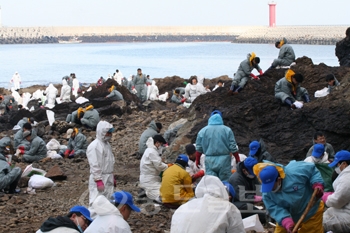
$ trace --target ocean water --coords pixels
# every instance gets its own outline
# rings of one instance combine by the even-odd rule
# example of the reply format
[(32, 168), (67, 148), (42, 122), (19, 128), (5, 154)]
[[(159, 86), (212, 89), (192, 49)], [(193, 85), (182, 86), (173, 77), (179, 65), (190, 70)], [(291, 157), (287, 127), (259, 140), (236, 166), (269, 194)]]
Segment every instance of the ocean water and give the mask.
[[(95, 82), (101, 75), (105, 78), (119, 69), (125, 77), (136, 73), (137, 68), (142, 68), (144, 74), (149, 74), (151, 78), (161, 78), (176, 75), (187, 79), (192, 75), (202, 75), (207, 78), (213, 78), (223, 75), (233, 76), (242, 60), (246, 59), (246, 55), (251, 52), (255, 52), (261, 59), (260, 65), (264, 72), (278, 55), (279, 50), (271, 44), (237, 44), (226, 42), (192, 42), (184, 43), (174, 42), (172, 43), (134, 43), (58, 44), (34, 44), (12, 45), (0, 45), (0, 86), (7, 88), (14, 72), (18, 71), (22, 79), (22, 87), (38, 84), (60, 83), (63, 76), (75, 73), (80, 82), (90, 83)], [(335, 55), (335, 46), (325, 45), (292, 45), (297, 57), (307, 56), (311, 58), (315, 64), (324, 63), (330, 66), (338, 66), (338, 61)]]

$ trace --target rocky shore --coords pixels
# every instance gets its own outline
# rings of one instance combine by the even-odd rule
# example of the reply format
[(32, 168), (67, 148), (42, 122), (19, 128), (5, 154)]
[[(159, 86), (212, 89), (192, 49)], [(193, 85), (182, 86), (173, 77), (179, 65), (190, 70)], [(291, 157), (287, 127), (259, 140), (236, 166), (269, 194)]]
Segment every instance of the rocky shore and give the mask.
[[(292, 159), (303, 160), (312, 142), (312, 137), (315, 131), (323, 131), (335, 150), (350, 150), (350, 67), (330, 67), (324, 64), (314, 65), (310, 57), (297, 58), (293, 71), (300, 72), (306, 77), (302, 85), (307, 89), (311, 97), (311, 102), (304, 105), (302, 109), (291, 110), (274, 99), (274, 85), (285, 73), (285, 69), (267, 70), (260, 81), (250, 80), (242, 92), (235, 96), (226, 96), (232, 79), (225, 76), (210, 80), (205, 80), (205, 84), (213, 88), (218, 79), (224, 80), (225, 87), (198, 97), (188, 109), (169, 102), (149, 101), (141, 103), (123, 87), (118, 85), (117, 89), (124, 95), (125, 101), (111, 102), (102, 98), (106, 93), (104, 86), (85, 93), (84, 97), (88, 98), (100, 113), (101, 118), (112, 123), (116, 129), (111, 142), (116, 161), (114, 170), (117, 178), (117, 189), (127, 190), (136, 196), (138, 188), (139, 162), (135, 156), (138, 146), (139, 137), (152, 119), (163, 123), (163, 133), (171, 123), (181, 119), (187, 119), (186, 123), (179, 131), (174, 141), (166, 150), (164, 154), (168, 162), (173, 162), (178, 153), (183, 153), (186, 144), (195, 142), (198, 131), (206, 125), (210, 112), (215, 109), (222, 111), (225, 125), (232, 128), (241, 153), (247, 154), (249, 150), (248, 146), (251, 141), (261, 138), (265, 141), (268, 151), (281, 163), (285, 164)], [(56, 160), (34, 163), (33, 167), (48, 170), (57, 165), (68, 178), (63, 181), (56, 181), (56, 186), (46, 190), (38, 190), (36, 195), (24, 194), (26, 183), (21, 183), (22, 193), (13, 196), (0, 195), (1, 225), (0, 232), (35, 232), (47, 217), (66, 214), (71, 206), (78, 204), (88, 205), (88, 189), (89, 166), (86, 158), (75, 158), (70, 160)], [(24, 110), (14, 112), (9, 116), (0, 117), (1, 136), (11, 135), (13, 137), (12, 127), (24, 116), (34, 116), (39, 122), (43, 139), (47, 142), (52, 138), (56, 138), (60, 143), (66, 143), (63, 137), (67, 129), (73, 126), (63, 121), (68, 113), (80, 106), (75, 103), (69, 103), (54, 106), (53, 110), (57, 121), (50, 127), (46, 118), (46, 110), (39, 108), (32, 112)], [(163, 207), (154, 210), (150, 205), (142, 204), (142, 213), (133, 213), (129, 220), (132, 232), (163, 232), (170, 229), (172, 211)], [(313, 98), (315, 91), (326, 87), (325, 75), (333, 73), (341, 84), (334, 92), (324, 98)], [(171, 92), (176, 87), (183, 85), (185, 79), (175, 76), (156, 80), (160, 93)], [(82, 130), (90, 142), (95, 138), (95, 131)], [(105, 86), (116, 83), (109, 79)], [(16, 165), (24, 168), (27, 164), (20, 163)], [(39, 86), (29, 88), (35, 91)], [(29, 104), (33, 106), (37, 103), (33, 101)]]

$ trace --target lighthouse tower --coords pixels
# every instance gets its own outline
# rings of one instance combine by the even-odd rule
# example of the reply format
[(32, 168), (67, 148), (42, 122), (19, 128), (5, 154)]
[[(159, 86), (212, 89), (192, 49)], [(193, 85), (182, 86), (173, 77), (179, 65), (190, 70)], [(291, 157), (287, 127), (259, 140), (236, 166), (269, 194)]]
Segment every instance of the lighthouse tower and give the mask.
[(276, 25), (276, 4), (273, 0), (272, 2), (268, 3), (269, 7), (269, 27), (275, 27)]

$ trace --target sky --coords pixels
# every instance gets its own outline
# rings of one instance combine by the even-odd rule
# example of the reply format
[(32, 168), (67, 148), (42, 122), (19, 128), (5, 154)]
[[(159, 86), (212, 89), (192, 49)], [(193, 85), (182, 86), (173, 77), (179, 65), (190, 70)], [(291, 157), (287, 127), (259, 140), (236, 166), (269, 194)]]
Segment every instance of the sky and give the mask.
[[(269, 14), (268, 1), (264, 0), (145, 0), (0, 0), (2, 26), (14, 27), (39, 26), (267, 26), (269, 22)], [(350, 25), (350, 19), (349, 14), (350, 0), (276, 0), (276, 25)]]

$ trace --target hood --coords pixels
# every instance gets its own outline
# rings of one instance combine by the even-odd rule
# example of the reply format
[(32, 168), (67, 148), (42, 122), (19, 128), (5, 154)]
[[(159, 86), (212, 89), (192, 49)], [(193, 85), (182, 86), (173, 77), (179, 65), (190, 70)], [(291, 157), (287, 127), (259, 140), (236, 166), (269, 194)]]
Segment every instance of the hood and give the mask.
[(262, 153), (266, 151), (266, 146), (262, 138), (259, 140), (259, 141), (261, 153)]
[(254, 174), (258, 177), (259, 181), (261, 182), (259, 175), (262, 169), (263, 169), (267, 166), (275, 166), (278, 172), (280, 177), (283, 179), (285, 178), (284, 166), (283, 165), (271, 162), (266, 162), (262, 163), (259, 163), (254, 166), (253, 169)]
[(64, 79), (62, 81), (62, 85), (64, 86), (68, 85), (67, 81)]
[(153, 79), (152, 82), (152, 86), (156, 86), (156, 83)]
[[(10, 146), (11, 145), (11, 141), (10, 137), (3, 137), (0, 141), (0, 149), (3, 150), (4, 150), (6, 146)], [(0, 153), (2, 152), (1, 150)]]
[(282, 38), (280, 41), (280, 46), (281, 46), (288, 43), (287, 39), (286, 38)]
[(92, 208), (95, 210), (96, 214), (100, 216), (111, 215), (118, 215), (122, 217), (121, 213), (120, 212), (117, 207), (114, 206), (105, 196), (101, 195), (100, 195), (93, 201), (92, 206)]
[(293, 93), (296, 93), (296, 86), (292, 81), (292, 77), (293, 75), (294, 77), (295, 73), (293, 70), (289, 69), (288, 69), (285, 75), (286, 80), (292, 85), (292, 89)]
[(217, 198), (221, 198), (228, 201), (229, 197), (225, 187), (218, 177), (208, 175), (204, 175), (198, 184), (195, 190), (195, 194), (197, 198), (201, 198), (206, 194)]
[(204, 81), (204, 76), (201, 75), (197, 77), (197, 81), (199, 81), (196, 83), (199, 83), (203, 85)]
[(87, 106), (84, 110), (84, 112), (88, 111), (93, 109), (95, 107), (92, 105)]
[(47, 88), (47, 90), (57, 90), (53, 85), (51, 82)]
[(158, 129), (154, 120), (152, 120), (149, 125), (149, 128), (151, 128), (155, 130), (156, 132), (157, 130)]
[(208, 121), (208, 125), (223, 125), (223, 121), (222, 117), (218, 114), (215, 114), (209, 118)]
[(80, 232), (76, 225), (69, 217), (65, 216), (64, 217), (60, 216), (56, 218), (54, 218), (50, 217), (49, 219), (44, 222), (40, 228), (41, 231), (44, 232), (49, 232), (55, 229), (60, 227), (64, 227), (74, 229), (79, 232)]
[(149, 137), (146, 142), (147, 149), (148, 148), (154, 148), (155, 146), (154, 145), (154, 141), (152, 137)]
[(100, 121), (97, 126), (96, 131), (96, 138), (102, 141), (103, 141), (104, 137), (108, 131), (109, 129), (113, 128), (113, 125), (105, 121)]
[(252, 61), (256, 56), (256, 55), (253, 51), (251, 54), (247, 54), (247, 58), (250, 62), (250, 66), (252, 66)]

